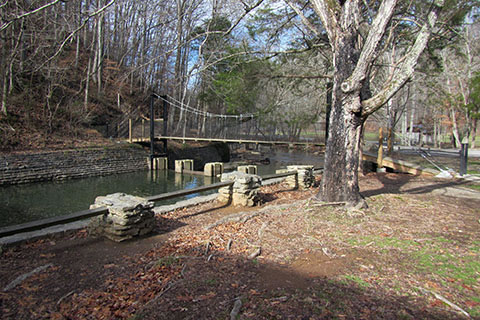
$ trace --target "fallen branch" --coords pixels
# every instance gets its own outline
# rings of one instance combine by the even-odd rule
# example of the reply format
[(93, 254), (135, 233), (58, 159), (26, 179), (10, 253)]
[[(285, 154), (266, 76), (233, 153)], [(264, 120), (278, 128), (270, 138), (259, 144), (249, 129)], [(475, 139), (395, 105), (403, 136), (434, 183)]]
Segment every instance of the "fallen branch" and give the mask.
[(334, 206), (339, 206), (346, 205), (346, 202), (319, 202), (317, 203), (316, 203), (311, 204), (315, 207), (319, 207)]
[(25, 280), (30, 277), (37, 273), (41, 272), (46, 269), (50, 267), (53, 267), (53, 264), (49, 264), (42, 266), (38, 267), (33, 270), (29, 272), (19, 276), (14, 280), (7, 285), (3, 290), (3, 292), (5, 292), (14, 288), (24, 281)]
[(230, 215), (220, 219), (214, 223), (209, 225), (204, 229), (209, 230), (220, 225), (233, 222), (237, 222), (244, 223), (250, 219), (259, 215), (263, 213), (264, 212), (258, 211), (254, 211), (256, 212), (243, 212)]
[(284, 205), (270, 206), (254, 211), (242, 212), (229, 215), (222, 218), (216, 221), (216, 222), (205, 227), (205, 230), (209, 230), (213, 228), (223, 224), (235, 222), (244, 223), (253, 218), (257, 216), (270, 213), (285, 214), (285, 212), (277, 211), (281, 209), (286, 209), (291, 207), (298, 206), (298, 202), (295, 202), (288, 205)]
[(263, 233), (264, 231), (268, 225), (268, 223), (264, 222), (260, 228), (257, 233), (259, 239), (261, 239), (263, 237)]
[(247, 257), (250, 259), (253, 259), (261, 255), (261, 247), (259, 247)]
[(168, 285), (159, 293), (152, 299), (142, 306), (142, 308), (136, 312), (135, 316), (141, 317), (145, 309), (152, 304), (157, 301), (161, 297), (168, 291), (173, 288), (173, 287), (179, 283), (184, 281), (184, 279), (182, 279), (168, 283)]
[(451, 302), (441, 295), (433, 291), (429, 290), (419, 287), (416, 288), (426, 294), (432, 294), (437, 299), (443, 302), (464, 315), (468, 318), (471, 318), (470, 314), (468, 313), (457, 305)]
[(209, 251), (210, 247), (210, 241), (207, 241), (205, 251), (205, 255), (207, 255)]
[(235, 301), (234, 306), (230, 313), (230, 319), (232, 320), (236, 320), (242, 306), (242, 302), (240, 298), (237, 298)]
[(75, 290), (72, 291), (63, 296), (57, 301), (56, 306), (58, 307), (66, 298), (75, 293)]
[(330, 253), (328, 249), (329, 248), (323, 247), (322, 246), (322, 251), (325, 255), (331, 259), (335, 257), (336, 255), (334, 253)]

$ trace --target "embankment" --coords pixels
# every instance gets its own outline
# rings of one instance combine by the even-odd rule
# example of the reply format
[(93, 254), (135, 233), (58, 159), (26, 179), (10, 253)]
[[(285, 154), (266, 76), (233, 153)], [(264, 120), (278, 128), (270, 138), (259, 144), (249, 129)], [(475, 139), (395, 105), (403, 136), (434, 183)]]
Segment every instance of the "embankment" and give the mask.
[[(69, 150), (0, 154), (0, 185), (10, 185), (46, 181), (54, 181), (131, 172), (148, 169), (148, 163), (149, 151), (138, 145), (121, 145), (115, 146)], [(214, 143), (206, 145), (193, 145), (169, 144), (169, 168), (174, 170), (174, 160), (179, 159), (194, 159), (195, 170), (203, 170), (204, 163), (220, 161), (228, 162), (230, 157), (228, 145), (220, 143)]]

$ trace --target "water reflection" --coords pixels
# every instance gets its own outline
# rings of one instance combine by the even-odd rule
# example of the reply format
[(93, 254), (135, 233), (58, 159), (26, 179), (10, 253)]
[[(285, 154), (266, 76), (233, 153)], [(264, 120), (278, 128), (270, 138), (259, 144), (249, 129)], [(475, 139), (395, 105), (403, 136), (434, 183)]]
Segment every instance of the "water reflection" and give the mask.
[[(61, 182), (47, 182), (5, 187), (0, 187), (0, 226), (6, 226), (88, 209), (97, 196), (120, 192), (141, 196), (149, 196), (184, 189), (191, 189), (206, 184), (210, 184), (219, 180), (209, 177), (177, 174), (172, 171), (160, 171), (152, 173), (148, 171), (138, 171), (138, 172), (65, 181)], [(165, 204), (172, 203), (183, 199), (177, 198), (159, 204)], [(194, 194), (184, 198), (198, 196)]]

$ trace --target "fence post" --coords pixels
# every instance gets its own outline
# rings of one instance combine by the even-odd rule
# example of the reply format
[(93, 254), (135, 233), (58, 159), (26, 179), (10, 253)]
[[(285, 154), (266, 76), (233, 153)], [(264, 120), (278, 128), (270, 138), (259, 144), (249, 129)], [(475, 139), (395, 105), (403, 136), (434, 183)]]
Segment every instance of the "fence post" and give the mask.
[(467, 172), (468, 152), (468, 139), (466, 136), (462, 141), (461, 145), (460, 156), (460, 176), (464, 176)]
[(131, 118), (129, 118), (129, 142), (132, 143), (133, 141), (133, 122)]
[(379, 129), (379, 134), (378, 141), (379, 143), (377, 157), (377, 172), (383, 172), (382, 167), (383, 169), (383, 129), (381, 126)]

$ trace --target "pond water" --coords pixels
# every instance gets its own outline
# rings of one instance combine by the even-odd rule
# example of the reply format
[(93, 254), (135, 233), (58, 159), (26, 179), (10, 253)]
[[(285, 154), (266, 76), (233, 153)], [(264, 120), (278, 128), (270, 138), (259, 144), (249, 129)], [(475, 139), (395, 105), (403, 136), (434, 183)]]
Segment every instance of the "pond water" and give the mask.
[[(137, 172), (99, 177), (95, 177), (57, 182), (47, 182), (0, 187), (0, 227), (17, 224), (88, 209), (97, 196), (120, 192), (140, 196), (149, 196), (184, 189), (189, 189), (208, 184), (218, 182), (217, 178), (206, 177), (198, 175), (178, 174), (172, 171), (158, 171), (153, 174), (149, 171), (139, 171)], [(271, 162), (269, 165), (259, 165), (258, 170), (259, 175), (274, 174), (275, 170), (289, 164), (321, 164), (322, 159), (318, 156), (299, 152), (272, 152), (267, 154)], [(170, 204), (188, 198), (198, 196), (198, 193), (181, 198), (177, 198), (157, 204)], [(201, 194), (217, 192), (215, 189)]]

